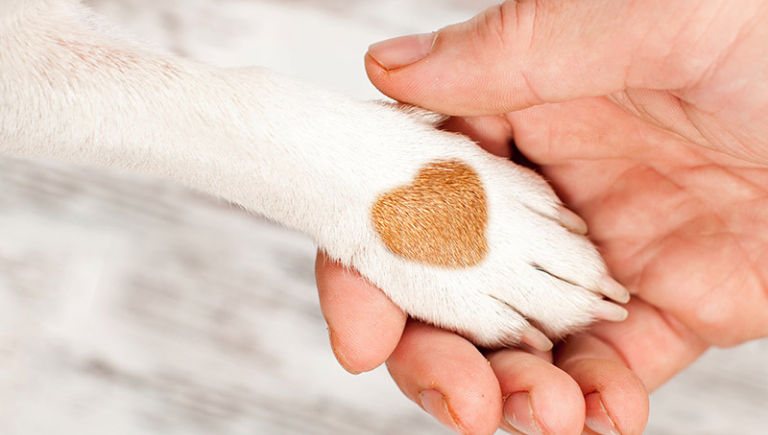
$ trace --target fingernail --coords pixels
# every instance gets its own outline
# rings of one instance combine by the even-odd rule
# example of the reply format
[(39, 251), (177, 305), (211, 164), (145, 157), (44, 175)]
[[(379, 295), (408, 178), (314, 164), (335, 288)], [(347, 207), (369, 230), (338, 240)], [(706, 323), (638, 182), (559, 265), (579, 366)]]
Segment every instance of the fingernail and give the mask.
[(442, 424), (457, 433), (462, 433), (458, 426), (443, 394), (437, 390), (433, 389), (429, 389), (427, 390), (423, 390), (419, 395), (419, 401), (424, 410), (426, 411)]
[(542, 435), (542, 431), (538, 426), (535, 420), (530, 399), (530, 394), (527, 392), (518, 392), (510, 395), (505, 399), (503, 408), (505, 421), (511, 428), (520, 433), (527, 435)]
[(436, 39), (437, 33), (426, 33), (399, 37), (379, 42), (370, 46), (367, 53), (386, 70), (391, 70), (410, 65), (426, 57), (431, 51)]
[(600, 393), (596, 392), (585, 395), (586, 411), (586, 426), (593, 431), (602, 435), (621, 435), (609, 415), (603, 404)]
[(560, 221), (565, 228), (577, 234), (586, 235), (588, 231), (588, 227), (586, 223), (582, 218), (572, 211), (564, 207), (559, 207), (559, 215)]

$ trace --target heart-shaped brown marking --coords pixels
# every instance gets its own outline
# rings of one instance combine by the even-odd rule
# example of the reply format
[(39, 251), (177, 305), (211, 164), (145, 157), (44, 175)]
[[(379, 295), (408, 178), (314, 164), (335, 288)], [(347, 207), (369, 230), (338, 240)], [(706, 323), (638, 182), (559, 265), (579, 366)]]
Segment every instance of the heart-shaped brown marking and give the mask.
[(411, 185), (395, 189), (381, 196), (375, 203), (372, 210), (373, 224), (386, 246), (395, 253), (408, 259), (433, 265), (453, 267), (466, 267), (476, 265), (485, 257), (487, 250), (485, 232), (487, 221), (486, 196), (478, 175), (471, 167), (459, 161), (451, 160), (431, 163), (421, 169)]

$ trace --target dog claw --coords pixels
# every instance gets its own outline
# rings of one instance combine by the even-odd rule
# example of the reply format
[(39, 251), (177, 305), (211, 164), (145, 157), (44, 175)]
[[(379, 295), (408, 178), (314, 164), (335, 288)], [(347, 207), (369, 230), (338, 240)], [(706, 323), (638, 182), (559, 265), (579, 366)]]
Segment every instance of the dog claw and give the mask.
[(593, 314), (597, 319), (617, 322), (625, 320), (628, 316), (628, 311), (623, 307), (607, 301), (599, 301), (597, 304)]
[(523, 331), (521, 335), (521, 342), (528, 345), (537, 350), (544, 352), (550, 351), (553, 347), (552, 341), (538, 329), (532, 326), (527, 326)]
[(630, 299), (630, 294), (628, 290), (611, 277), (607, 276), (603, 278), (603, 279), (599, 287), (599, 293), (619, 303), (627, 303)]
[(588, 227), (586, 223), (582, 218), (572, 211), (566, 208), (561, 206), (559, 209), (559, 218), (562, 225), (567, 229), (574, 233), (582, 235), (586, 235), (588, 231)]

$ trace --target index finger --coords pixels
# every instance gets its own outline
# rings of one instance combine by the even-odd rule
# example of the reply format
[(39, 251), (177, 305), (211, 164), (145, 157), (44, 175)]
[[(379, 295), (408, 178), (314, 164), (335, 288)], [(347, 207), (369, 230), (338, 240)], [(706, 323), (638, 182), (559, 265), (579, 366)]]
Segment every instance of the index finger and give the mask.
[(359, 373), (372, 370), (385, 362), (397, 345), (404, 329), (407, 316), (386, 295), (354, 271), (346, 268), (328, 259), (323, 253), (319, 251), (316, 262), (316, 277), (321, 309), (328, 325), (331, 345), (338, 362), (350, 373)]

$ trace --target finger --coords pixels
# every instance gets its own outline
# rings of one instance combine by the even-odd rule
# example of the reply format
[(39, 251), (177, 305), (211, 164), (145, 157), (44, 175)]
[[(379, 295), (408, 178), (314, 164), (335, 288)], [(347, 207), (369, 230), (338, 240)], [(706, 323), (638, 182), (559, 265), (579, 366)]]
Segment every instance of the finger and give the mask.
[(567, 341), (558, 354), (558, 365), (576, 359), (604, 358), (625, 365), (634, 372), (649, 392), (657, 388), (697, 359), (708, 347), (706, 342), (671, 315), (652, 306), (637, 297), (624, 306), (630, 311), (627, 320), (619, 323), (600, 323), (589, 329), (588, 334), (582, 334)]
[(494, 433), (501, 419), (501, 406), (502, 400), (498, 382), (485, 357), (467, 340), (455, 334), (417, 322), (409, 322), (403, 334), (400, 344), (387, 362), (391, 375), (405, 395), (418, 404), (440, 422), (457, 433), (484, 435)]
[(586, 410), (586, 425), (592, 433), (606, 434), (619, 433), (623, 435), (641, 434), (646, 424), (648, 413), (648, 401), (647, 392), (657, 387), (698, 357), (705, 347), (676, 321), (636, 298), (627, 304), (630, 316), (624, 322), (598, 324), (587, 332), (570, 337), (557, 351), (555, 362), (579, 384), (585, 396)]
[[(680, 21), (669, 13), (670, 7), (663, 2), (621, 2), (598, 0), (567, 2), (553, 0), (523, 1), (505, 1), (466, 22), (446, 27), (435, 33), (397, 38), (372, 45), (366, 57), (366, 68), (370, 79), (382, 92), (396, 99), (452, 115), (498, 114), (546, 102), (561, 102), (589, 96), (600, 96), (620, 91), (630, 86), (659, 88), (672, 74), (655, 67), (662, 61), (638, 52), (641, 47), (653, 54), (656, 46), (646, 42), (650, 29), (666, 25), (665, 33), (653, 34), (658, 39), (671, 39)], [(667, 46), (662, 54), (673, 66), (666, 65), (670, 71), (675, 69)]]
[(649, 405), (647, 392), (642, 382), (621, 360), (610, 347), (586, 333), (569, 338), (567, 346), (580, 350), (557, 360), (557, 364), (578, 383), (584, 396), (586, 408), (585, 427), (595, 433), (605, 435), (625, 435), (642, 434), (647, 422)]
[(366, 60), (366, 68), (372, 82), (384, 93), (394, 98), (444, 113), (455, 115), (499, 114), (541, 103), (562, 101), (617, 92), (625, 87), (627, 67), (631, 60), (632, 40), (622, 35), (629, 7), (626, 2), (611, 2), (593, 0), (584, 2), (536, 1), (508, 1), (487, 10), (469, 21), (446, 27), (432, 35), (421, 35), (408, 39), (401, 38), (371, 45)]
[(453, 117), (448, 119), (442, 126), (442, 128), (449, 131), (461, 133), (477, 141), (480, 146), (489, 152), (499, 156), (508, 158), (512, 157), (512, 149), (511, 145), (513, 138), (513, 131), (510, 123), (505, 117), (499, 116), (486, 116), (482, 117)]
[(567, 374), (544, 359), (519, 350), (503, 350), (489, 354), (489, 360), (499, 382), (504, 399), (502, 428), (512, 433), (531, 435), (547, 434), (576, 435), (580, 434), (584, 425), (585, 408), (584, 399), (579, 385)]
[(350, 373), (359, 373), (371, 370), (385, 362), (397, 345), (405, 325), (406, 315), (384, 294), (357, 274), (327, 259), (323, 254), (319, 252), (316, 263), (316, 277), (321, 309), (328, 324), (331, 344), (338, 361)]

